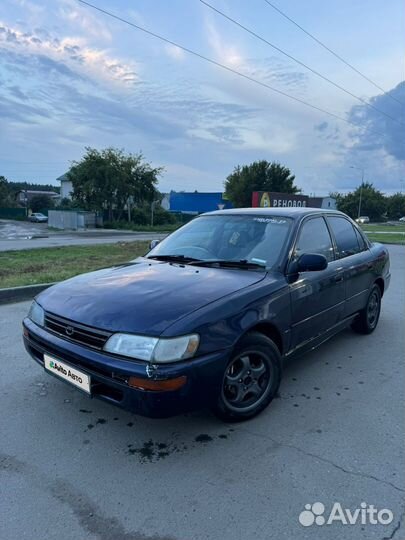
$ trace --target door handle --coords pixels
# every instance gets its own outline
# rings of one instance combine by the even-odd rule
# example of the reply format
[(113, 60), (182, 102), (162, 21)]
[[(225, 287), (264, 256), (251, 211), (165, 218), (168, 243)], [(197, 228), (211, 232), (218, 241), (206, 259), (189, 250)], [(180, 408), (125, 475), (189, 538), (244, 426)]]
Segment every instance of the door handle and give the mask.
[(338, 275), (334, 276), (334, 281), (336, 282), (340, 282), (344, 280), (344, 279), (343, 275)]

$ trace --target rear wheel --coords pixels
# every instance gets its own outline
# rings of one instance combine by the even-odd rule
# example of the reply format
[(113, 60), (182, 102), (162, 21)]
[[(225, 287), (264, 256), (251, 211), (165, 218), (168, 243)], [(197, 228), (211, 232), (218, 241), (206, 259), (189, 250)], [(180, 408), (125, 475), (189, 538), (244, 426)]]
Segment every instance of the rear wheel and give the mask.
[(381, 307), (381, 292), (378, 285), (374, 284), (370, 292), (365, 308), (361, 311), (352, 324), (352, 329), (358, 333), (365, 334), (369, 334), (374, 331), (378, 323)]
[(216, 415), (224, 421), (233, 422), (246, 420), (255, 416), (268, 406), (276, 394), (280, 384), (281, 376), (281, 355), (274, 342), (262, 334), (255, 332), (251, 332), (241, 339), (237, 346), (224, 374), (221, 393), (214, 411)]

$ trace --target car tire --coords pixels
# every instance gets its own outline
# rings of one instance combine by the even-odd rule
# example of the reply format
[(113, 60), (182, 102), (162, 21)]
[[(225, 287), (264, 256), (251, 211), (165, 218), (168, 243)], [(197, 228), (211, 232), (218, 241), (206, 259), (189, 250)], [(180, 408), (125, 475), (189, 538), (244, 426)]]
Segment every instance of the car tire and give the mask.
[(361, 311), (351, 325), (353, 330), (358, 333), (367, 335), (372, 333), (377, 326), (379, 319), (381, 308), (381, 292), (380, 287), (376, 284), (374, 284), (369, 294), (365, 308)]
[(248, 420), (257, 415), (267, 407), (277, 394), (281, 379), (281, 354), (274, 342), (263, 334), (256, 332), (250, 332), (241, 339), (235, 348), (226, 368), (223, 378), (220, 395), (214, 410), (217, 417), (226, 422), (236, 422)]

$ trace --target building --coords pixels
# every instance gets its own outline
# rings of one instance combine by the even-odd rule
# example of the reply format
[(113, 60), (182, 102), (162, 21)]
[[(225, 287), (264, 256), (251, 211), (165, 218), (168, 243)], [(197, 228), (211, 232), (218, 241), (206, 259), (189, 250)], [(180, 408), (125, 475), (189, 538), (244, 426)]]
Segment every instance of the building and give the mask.
[(310, 197), (306, 195), (274, 192), (261, 192), (252, 192), (252, 207), (308, 207), (317, 208), (336, 209), (336, 199), (329, 197)]
[(48, 226), (58, 229), (67, 230), (82, 230), (88, 228), (95, 228), (98, 224), (95, 212), (80, 211), (70, 210), (66, 211), (56, 210), (50, 210), (48, 213)]
[(21, 190), (16, 193), (16, 201), (20, 206), (25, 207), (29, 207), (32, 199), (37, 196), (44, 196), (48, 197), (53, 200), (55, 204), (58, 204), (60, 200), (60, 195), (56, 192), (52, 191), (34, 190)]
[(219, 192), (178, 192), (172, 191), (162, 199), (162, 206), (172, 212), (176, 212), (192, 214), (197, 214), (227, 208), (232, 208), (232, 204), (230, 201), (223, 199), (223, 193)]
[(57, 178), (57, 181), (61, 183), (60, 191), (61, 199), (67, 199), (71, 200), (72, 199), (73, 187), (72, 183), (68, 178), (66, 173)]
[(309, 207), (320, 208), (331, 209), (335, 210), (336, 208), (336, 199), (332, 197), (328, 196), (329, 197), (309, 197), (308, 201), (308, 205)]

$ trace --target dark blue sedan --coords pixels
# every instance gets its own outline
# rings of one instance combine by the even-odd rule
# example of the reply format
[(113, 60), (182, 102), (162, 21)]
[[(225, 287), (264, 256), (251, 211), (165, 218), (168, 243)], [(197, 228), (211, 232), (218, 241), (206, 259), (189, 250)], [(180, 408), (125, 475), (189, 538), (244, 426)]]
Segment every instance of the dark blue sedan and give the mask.
[(23, 323), (25, 347), (32, 357), (51, 374), (90, 395), (149, 417), (165, 417), (200, 407), (210, 407), (223, 420), (236, 421), (251, 418), (267, 407), (277, 393), (281, 380), (283, 359), (312, 349), (348, 325), (358, 332), (369, 335), (376, 328), (380, 314), (381, 300), (390, 282), (389, 257), (385, 246), (370, 242), (354, 222), (341, 212), (304, 208), (253, 208), (218, 211), (200, 216), (155, 245), (148, 254), (125, 265), (81, 275), (49, 288), (37, 297)]

